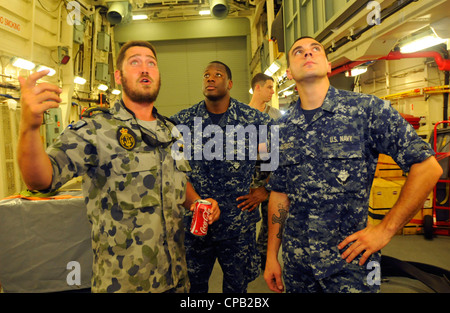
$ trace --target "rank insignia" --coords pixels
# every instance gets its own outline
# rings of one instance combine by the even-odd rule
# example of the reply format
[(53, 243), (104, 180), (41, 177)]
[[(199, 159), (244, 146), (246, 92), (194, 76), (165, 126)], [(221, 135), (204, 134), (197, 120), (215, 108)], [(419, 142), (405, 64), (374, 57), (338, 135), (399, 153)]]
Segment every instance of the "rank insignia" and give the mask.
[(338, 173), (340, 174), (336, 177), (338, 177), (341, 183), (345, 183), (350, 176), (350, 175), (346, 170), (342, 170)]
[(118, 131), (117, 132), (117, 138), (120, 145), (121, 146), (127, 150), (131, 150), (135, 147), (136, 143), (136, 136), (135, 134), (130, 128), (126, 127), (120, 127)]

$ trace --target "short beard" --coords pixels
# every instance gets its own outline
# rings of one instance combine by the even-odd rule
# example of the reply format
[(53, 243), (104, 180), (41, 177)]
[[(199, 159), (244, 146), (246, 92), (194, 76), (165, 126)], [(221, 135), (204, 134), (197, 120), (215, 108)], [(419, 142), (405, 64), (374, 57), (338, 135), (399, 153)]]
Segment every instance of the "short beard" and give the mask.
[(159, 78), (157, 87), (155, 91), (150, 93), (145, 93), (137, 92), (128, 86), (128, 81), (123, 75), (123, 73), (121, 73), (121, 79), (123, 92), (134, 102), (139, 103), (151, 103), (155, 102), (158, 96), (160, 89), (161, 85), (161, 81)]

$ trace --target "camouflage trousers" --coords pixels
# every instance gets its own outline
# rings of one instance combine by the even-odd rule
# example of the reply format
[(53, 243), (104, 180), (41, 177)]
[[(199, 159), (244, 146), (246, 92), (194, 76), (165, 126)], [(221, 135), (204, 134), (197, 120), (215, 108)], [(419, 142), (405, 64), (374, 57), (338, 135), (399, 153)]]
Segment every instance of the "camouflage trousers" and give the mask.
[(208, 284), (214, 265), (217, 260), (223, 272), (223, 293), (246, 293), (248, 284), (252, 281), (257, 278), (260, 273), (259, 267), (260, 259), (256, 244), (256, 225), (253, 225), (249, 230), (236, 237), (220, 241), (212, 241), (209, 236), (201, 237), (192, 235), (190, 232), (186, 232), (185, 243), (189, 279), (191, 284), (190, 293), (208, 293)]
[(289, 249), (283, 250), (282, 255), (284, 265), (283, 272), (283, 276), (285, 287), (287, 293), (377, 293), (381, 290), (379, 284), (373, 284), (369, 279), (372, 269), (367, 269), (366, 265), (360, 266), (354, 261), (346, 265), (343, 269), (332, 275), (318, 280), (313, 273), (313, 264), (309, 264), (309, 248), (298, 248), (291, 250)]

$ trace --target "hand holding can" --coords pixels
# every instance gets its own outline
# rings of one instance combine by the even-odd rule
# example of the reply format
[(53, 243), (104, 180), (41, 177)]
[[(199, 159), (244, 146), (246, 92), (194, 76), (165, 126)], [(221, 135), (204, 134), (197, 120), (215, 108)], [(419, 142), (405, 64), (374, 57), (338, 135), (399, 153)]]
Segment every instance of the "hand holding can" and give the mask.
[(190, 230), (192, 234), (199, 236), (206, 236), (208, 229), (208, 222), (210, 217), (211, 211), (211, 202), (204, 200), (197, 200), (195, 204), (195, 208), (191, 224)]

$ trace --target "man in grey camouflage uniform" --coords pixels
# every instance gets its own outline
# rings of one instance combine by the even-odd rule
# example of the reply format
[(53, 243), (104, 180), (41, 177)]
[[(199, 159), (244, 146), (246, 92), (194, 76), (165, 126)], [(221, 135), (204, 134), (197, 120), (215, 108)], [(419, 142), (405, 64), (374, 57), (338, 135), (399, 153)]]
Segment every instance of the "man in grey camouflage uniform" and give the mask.
[[(224, 274), (223, 283), (223, 292), (243, 293), (247, 291), (247, 285), (259, 275), (259, 257), (256, 247), (256, 224), (260, 218), (258, 210), (253, 210), (252, 207), (238, 208), (238, 197), (248, 194), (255, 168), (256, 156), (252, 159), (250, 155), (250, 145), (262, 141), (247, 134), (245, 141), (245, 151), (240, 151), (241, 143), (236, 134), (227, 133), (227, 127), (232, 126), (250, 127), (270, 124), (271, 120), (268, 116), (230, 97), (232, 82), (231, 70), (223, 62), (215, 61), (208, 64), (203, 74), (203, 92), (205, 99), (187, 109), (181, 111), (172, 117), (185, 137), (185, 152), (191, 151), (189, 157), (192, 171), (188, 173), (190, 182), (202, 198), (214, 198), (220, 206), (221, 218), (209, 228), (208, 233), (205, 237), (193, 236), (188, 229), (193, 216), (186, 215), (186, 244), (188, 268), (191, 285), (191, 292), (208, 292), (208, 283), (214, 264), (217, 258)], [(214, 135), (201, 133), (208, 129), (214, 129)], [(231, 156), (225, 154), (230, 147), (234, 147)], [(209, 149), (213, 140), (218, 140), (213, 149)], [(245, 158), (239, 160), (240, 153), (245, 153)], [(190, 140), (184, 135), (193, 134)], [(186, 147), (190, 143), (191, 150)], [(198, 152), (203, 154), (198, 157)]]
[[(160, 86), (160, 77), (154, 47), (146, 42), (137, 41), (125, 44), (118, 55), (115, 79), (123, 88), (123, 97), (112, 109), (84, 118), (64, 131), (54, 144), (45, 151), (39, 137), (39, 130), (45, 110), (58, 106), (60, 89), (47, 83), (36, 85), (37, 80), (46, 75), (46, 71), (34, 73), (26, 80), (20, 76), (22, 113), (19, 147), (19, 163), (24, 180), (30, 189), (50, 191), (56, 190), (73, 177), (83, 176), (82, 189), (89, 219), (92, 225), (92, 248), (94, 253), (92, 283), (92, 292), (187, 292), (189, 288), (185, 256), (183, 216), (185, 211), (198, 196), (187, 181), (186, 174), (191, 168), (186, 160), (174, 160), (171, 154), (171, 145), (176, 140), (171, 129), (175, 127), (168, 119), (158, 114), (154, 106)], [(214, 203), (213, 213), (210, 223), (219, 217), (218, 204)]]
[[(323, 46), (311, 37), (303, 37), (296, 40), (287, 55), (288, 65), (287, 73), (289, 78), (295, 80), (299, 95), (299, 100), (289, 113), (278, 120), (280, 128), (280, 165), (271, 175), (267, 189), (271, 190), (269, 205), (269, 231), (267, 263), (264, 277), (270, 289), (276, 292), (284, 291), (280, 263), (276, 260), (281, 243), (284, 263), (283, 277), (287, 292), (379, 292), (379, 282), (374, 282), (369, 274), (379, 266), (379, 252), (391, 239), (419, 210), (443, 171), (433, 156), (434, 152), (416, 133), (410, 124), (387, 102), (373, 96), (336, 89), (330, 86), (327, 74), (331, 71)], [(410, 174), (396, 204), (378, 226), (367, 225), (369, 195), (379, 153), (390, 155), (404, 171)]]

